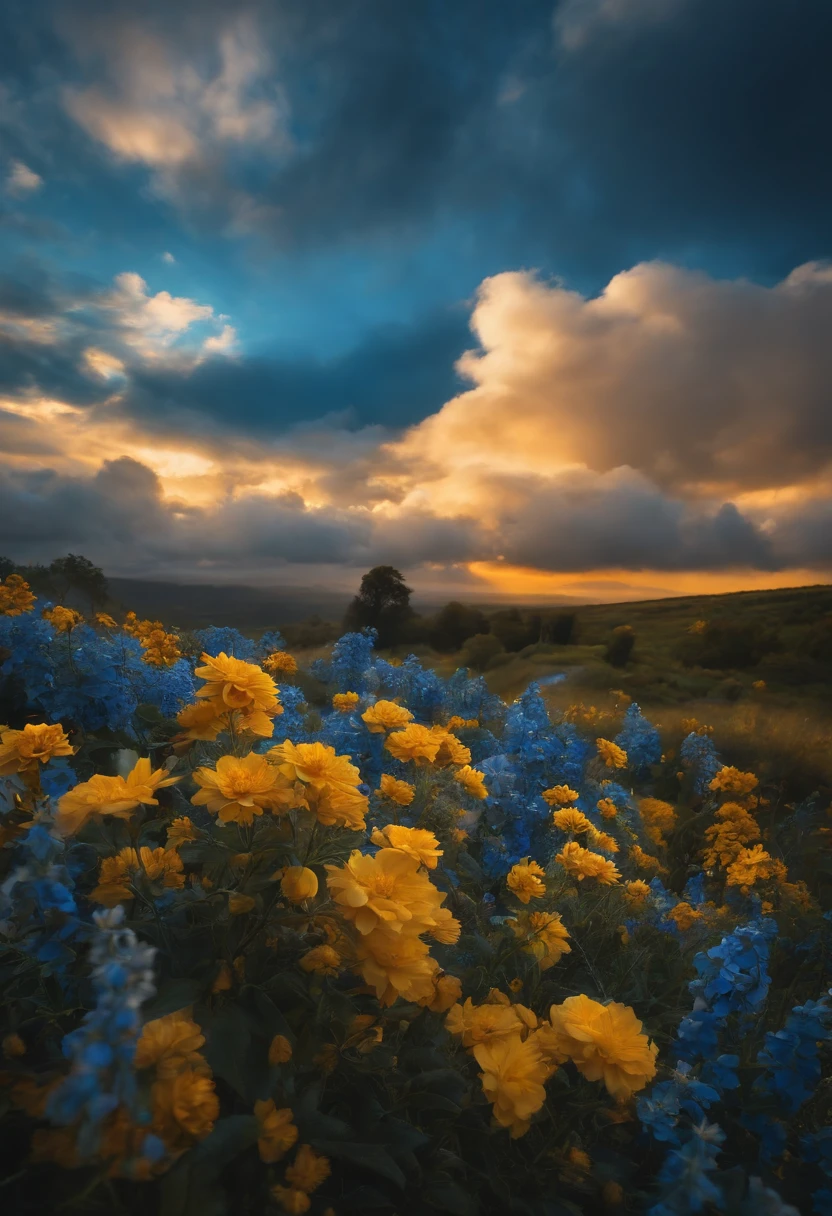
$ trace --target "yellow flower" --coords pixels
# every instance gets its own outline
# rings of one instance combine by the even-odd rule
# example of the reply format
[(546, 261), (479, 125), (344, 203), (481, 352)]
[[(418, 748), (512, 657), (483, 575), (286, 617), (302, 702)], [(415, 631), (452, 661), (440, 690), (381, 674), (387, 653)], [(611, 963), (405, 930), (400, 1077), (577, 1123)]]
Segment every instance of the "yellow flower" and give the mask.
[(460, 1037), (463, 1046), (469, 1048), (501, 1038), (517, 1036), (527, 1033), (530, 1027), (524, 1006), (511, 1004), (508, 998), (498, 994), (503, 1000), (499, 1003), (486, 1003), (476, 1006), (469, 997), (463, 1004), (456, 1004), (449, 1009), (445, 1022), (446, 1029), (452, 1034)]
[(413, 857), (428, 869), (435, 869), (443, 852), (434, 833), (424, 829), (404, 827), (392, 824), (387, 826), (382, 830), (375, 828), (370, 839), (374, 844), (399, 850)]
[(550, 1013), (552, 1041), (556, 1051), (573, 1061), (580, 1072), (590, 1081), (603, 1080), (608, 1092), (616, 1099), (627, 1098), (642, 1089), (655, 1076), (657, 1048), (642, 1031), (642, 1025), (631, 1008), (618, 1003), (603, 1005), (583, 995), (567, 998), (560, 1006), (552, 1006)]
[(620, 851), (620, 847), (615, 838), (608, 834), (600, 831), (593, 826), (589, 834), (589, 839), (593, 846), (606, 852), (617, 853)]
[(137, 1043), (133, 1064), (138, 1071), (155, 1066), (158, 1075), (178, 1072), (183, 1067), (193, 1067), (200, 1060), (199, 1049), (205, 1044), (205, 1038), (198, 1024), (193, 1021), (191, 1009), (186, 1008), (145, 1023)]
[(183, 729), (184, 738), (191, 740), (212, 741), (228, 726), (227, 712), (222, 704), (217, 705), (214, 701), (203, 701), (184, 707), (177, 715), (177, 721)]
[(757, 680), (753, 681), (751, 686), (754, 691), (758, 692), (762, 692), (766, 690), (767, 685), (765, 680)]
[(286, 651), (275, 651), (266, 658), (262, 665), (266, 672), (274, 676), (281, 674), (289, 675), (296, 674), (298, 670), (298, 665), (294, 657)]
[(275, 765), (283, 780), (293, 785), (299, 783), (306, 787), (304, 794), (310, 809), (314, 811), (319, 822), (327, 826), (341, 824), (353, 830), (364, 829), (368, 798), (356, 789), (362, 783), (359, 771), (348, 756), (337, 756), (333, 747), (318, 743), (293, 743), (286, 739), (283, 743), (269, 750), (268, 759)]
[(126, 847), (113, 857), (102, 858), (99, 867), (99, 884), (90, 892), (90, 899), (107, 907), (112, 907), (135, 897), (129, 884), (133, 875), (139, 868), (139, 861), (137, 851), (130, 847)]
[(532, 898), (541, 898), (546, 894), (545, 880), (545, 872), (537, 863), (527, 858), (511, 867), (506, 879), (506, 884), (510, 891), (524, 904), (528, 904)]
[(479, 727), (479, 720), (475, 718), (473, 719), (465, 719), (457, 715), (453, 715), (449, 719), (446, 725), (446, 731), (453, 732), (460, 729), (475, 729)]
[(309, 1193), (314, 1192), (329, 1176), (331, 1172), (330, 1164), (328, 1159), (315, 1153), (309, 1145), (303, 1144), (298, 1150), (293, 1164), (286, 1169), (285, 1178), (291, 1185), (301, 1191)]
[(442, 740), (432, 729), (416, 723), (412, 723), (401, 730), (395, 730), (386, 740), (385, 747), (394, 758), (402, 762), (413, 761), (417, 764), (431, 764), (436, 759)]
[(110, 629), (118, 629), (117, 623), (112, 616), (104, 612), (99, 612), (94, 615), (94, 621), (103, 628)]
[(149, 665), (163, 667), (171, 667), (183, 656), (178, 644), (179, 640), (176, 634), (167, 632), (163, 629), (154, 629), (147, 636), (139, 639), (144, 650), (142, 661)]
[(230, 710), (248, 711), (254, 709), (270, 714), (278, 712), (277, 690), (273, 679), (258, 666), (220, 652), (217, 656), (202, 655), (202, 666), (195, 669), (195, 675), (205, 681), (205, 686), (196, 694), (199, 699), (218, 699)]
[(219, 1102), (217, 1098), (213, 1079), (205, 1073), (203, 1065), (198, 1069), (187, 1069), (170, 1074), (166, 1073), (153, 1084), (151, 1091), (151, 1100), (153, 1112), (153, 1129), (162, 1139), (170, 1150), (176, 1152), (184, 1150), (194, 1142), (203, 1139), (209, 1135), (219, 1115)]
[(321, 945), (310, 950), (299, 959), (299, 964), (303, 970), (309, 973), (324, 975), (337, 975), (341, 966), (341, 958), (338, 952), (332, 947), (328, 945)]
[(622, 1185), (613, 1180), (609, 1180), (603, 1184), (601, 1191), (603, 1201), (608, 1206), (618, 1206), (624, 1201), (624, 1191)]
[(639, 800), (639, 811), (645, 826), (647, 836), (653, 843), (659, 847), (666, 845), (665, 834), (671, 832), (676, 822), (676, 813), (671, 804), (658, 799), (647, 797)]
[(198, 839), (198, 833), (191, 819), (187, 816), (180, 816), (171, 821), (167, 828), (167, 844), (169, 848), (177, 848), (186, 842)]
[(400, 996), (409, 1001), (417, 1002), (423, 998), (430, 998), (434, 991), (434, 977), (439, 966), (430, 958), (428, 946), (420, 937), (402, 933), (396, 934), (380, 929), (360, 938), (356, 947), (357, 967), (365, 982), (374, 988), (381, 1005), (390, 1005)]
[(410, 932), (421, 933), (437, 925), (436, 914), (445, 898), (422, 872), (417, 858), (398, 849), (384, 848), (372, 857), (354, 849), (344, 866), (327, 865), (329, 891), (345, 919), (352, 921), (361, 935), (366, 935), (382, 925), (392, 933), (399, 933), (406, 924)]
[(283, 1210), (291, 1216), (301, 1216), (308, 1211), (311, 1205), (311, 1200), (305, 1192), (295, 1188), (289, 1188), (276, 1183), (271, 1189), (270, 1193)]
[(281, 891), (285, 898), (293, 903), (300, 903), (309, 898), (314, 898), (318, 891), (318, 879), (313, 870), (304, 866), (293, 866), (284, 870), (281, 880)]
[(592, 827), (591, 821), (579, 810), (575, 808), (564, 808), (554, 812), (553, 817), (554, 825), (562, 831), (578, 834), (589, 831)]
[(461, 924), (453, 915), (448, 908), (440, 907), (432, 913), (434, 924), (427, 929), (427, 933), (435, 940), (445, 945), (457, 944), (461, 933)]
[(349, 713), (360, 703), (360, 695), (355, 692), (349, 691), (347, 692), (334, 694), (332, 698), (332, 705), (335, 710), (344, 713)]
[(10, 1033), (5, 1036), (2, 1041), (2, 1053), (6, 1059), (21, 1058), (26, 1052), (26, 1046), (24, 1041), (20, 1035), (15, 1033)]
[(233, 916), (244, 915), (253, 910), (256, 905), (256, 900), (251, 896), (243, 894), (237, 892), (229, 893), (228, 902), (229, 913)]
[(378, 700), (365, 711), (361, 716), (369, 731), (373, 733), (382, 733), (403, 727), (412, 721), (413, 715), (408, 709), (390, 700)]
[(276, 1034), (272, 1040), (269, 1048), (268, 1057), (268, 1061), (270, 1065), (280, 1065), (286, 1063), (291, 1059), (293, 1052), (292, 1046), (287, 1038), (280, 1034)]
[(50, 724), (34, 724), (28, 723), (20, 730), (0, 728), (0, 777), (37, 768), (38, 764), (45, 764), (55, 756), (73, 755), (74, 751), (60, 723)]
[(524, 912), (507, 921), (516, 937), (523, 939), (524, 943), (523, 949), (534, 957), (542, 970), (547, 970), (559, 961), (563, 954), (572, 952), (568, 940), (569, 934), (558, 913), (548, 912)]
[(138, 760), (132, 771), (124, 778), (95, 774), (88, 782), (80, 783), (60, 798), (55, 825), (61, 835), (75, 834), (92, 815), (108, 815), (118, 818), (127, 818), (138, 805), (158, 805), (158, 800), (154, 796), (158, 789), (173, 785), (182, 778), (169, 776), (164, 768), (152, 771), (149, 759), (143, 758)]
[(637, 867), (649, 873), (660, 874), (664, 874), (668, 873), (667, 868), (655, 857), (647, 853), (638, 845), (633, 845), (629, 851), (629, 857)]
[(698, 635), (703, 634), (707, 628), (708, 621), (700, 620), (695, 621), (688, 627), (687, 632), (691, 634)]
[(708, 787), (711, 791), (738, 794), (736, 795), (749, 794), (758, 784), (758, 780), (754, 774), (749, 772), (743, 772), (732, 766), (723, 766), (712, 780)]
[(787, 877), (786, 867), (764, 850), (762, 845), (757, 844), (750, 848), (742, 848), (736, 858), (728, 867), (726, 880), (728, 886), (740, 886), (745, 894), (759, 880), (766, 880), (773, 877), (782, 881)]
[(566, 785), (557, 785), (541, 792), (543, 799), (551, 806), (559, 806), (578, 801), (580, 797), (580, 794)]
[(461, 784), (468, 795), (477, 800), (482, 800), (488, 797), (488, 791), (484, 783), (484, 774), (467, 764), (454, 773), (454, 779)]
[(494, 1118), (499, 1125), (509, 1129), (512, 1140), (521, 1136), (529, 1129), (531, 1117), (542, 1108), (546, 1098), (544, 1083), (549, 1076), (550, 1070), (534, 1041), (513, 1036), (486, 1043), (478, 1043), (472, 1051), (482, 1071), (479, 1075), (486, 1097), (491, 1101)]
[(0, 586), (0, 615), (15, 616), (31, 611), (36, 601), (36, 597), (31, 593), (29, 585), (19, 574), (9, 574)]
[(44, 609), (41, 616), (53, 625), (56, 631), (60, 633), (68, 633), (84, 620), (82, 615), (73, 609), (67, 608), (62, 605), (57, 605), (51, 609)]
[(625, 892), (627, 897), (638, 903), (640, 903), (650, 896), (651, 892), (649, 885), (642, 880), (630, 880), (625, 885)]
[(460, 844), (468, 838), (469, 834), (465, 829), (459, 828), (455, 828), (451, 830), (451, 837), (454, 843)]
[(401, 806), (407, 806), (411, 804), (415, 795), (415, 788), (407, 782), (399, 780), (388, 774), (381, 775), (379, 788), (376, 792)]
[(584, 848), (575, 841), (567, 843), (555, 858), (567, 872), (575, 876), (580, 881), (588, 877), (596, 878), (602, 885), (612, 885), (619, 880), (620, 874), (613, 862), (602, 856)]
[(204, 806), (223, 823), (233, 822), (248, 825), (266, 809), (278, 814), (289, 809), (293, 801), (291, 793), (277, 786), (277, 772), (265, 757), (252, 752), (245, 757), (223, 756), (217, 761), (216, 769), (200, 768), (193, 773), (194, 779), (201, 788), (190, 800), (194, 805)]
[(717, 810), (715, 816), (716, 822), (706, 829), (705, 838), (708, 842), (708, 847), (704, 853), (703, 864), (706, 869), (712, 869), (719, 864), (726, 868), (737, 858), (747, 844), (759, 839), (760, 835), (759, 825), (746, 808), (736, 802), (729, 801)]
[(255, 1101), (254, 1112), (259, 1124), (258, 1149), (262, 1161), (267, 1164), (273, 1164), (282, 1158), (295, 1144), (298, 1138), (298, 1128), (294, 1125), (292, 1111), (288, 1108), (277, 1109), (273, 1099)]
[(418, 1004), (427, 1006), (432, 1012), (441, 1013), (446, 1012), (459, 1001), (462, 994), (462, 988), (461, 981), (455, 976), (444, 974), (435, 979), (432, 993), (430, 997), (425, 997), (419, 1000)]
[(597, 803), (597, 808), (603, 818), (610, 819), (615, 817), (618, 809), (615, 803), (609, 798), (602, 798)]
[(679, 901), (667, 914), (667, 919), (673, 921), (676, 925), (680, 932), (685, 932), (697, 922), (703, 919), (703, 914), (685, 901)]
[(568, 1157), (569, 1163), (581, 1172), (586, 1173), (590, 1171), (592, 1163), (588, 1154), (584, 1151), (576, 1147), (571, 1147), (568, 1153)]
[(627, 767), (628, 761), (627, 753), (616, 744), (608, 740), (599, 737), (596, 741), (599, 757), (602, 759), (607, 767), (612, 768), (622, 769)]
[(467, 765), (471, 759), (471, 751), (464, 744), (445, 728), (441, 726), (433, 726), (430, 730), (441, 743), (433, 762), (438, 766), (445, 766), (450, 764)]

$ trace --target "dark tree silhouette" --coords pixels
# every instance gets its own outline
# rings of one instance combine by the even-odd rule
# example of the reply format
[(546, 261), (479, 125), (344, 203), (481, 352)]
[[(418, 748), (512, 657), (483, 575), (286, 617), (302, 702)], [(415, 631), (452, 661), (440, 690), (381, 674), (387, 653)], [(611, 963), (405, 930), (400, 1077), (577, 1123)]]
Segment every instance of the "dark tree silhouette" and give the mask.
[(98, 606), (106, 602), (108, 594), (108, 583), (103, 571), (82, 555), (69, 554), (64, 557), (55, 559), (48, 569), (57, 593), (63, 600), (71, 590), (89, 600), (93, 606)]
[(437, 650), (444, 653), (450, 653), (459, 650), (467, 639), (478, 634), (487, 634), (489, 630), (488, 620), (479, 609), (452, 600), (442, 608), (434, 620), (429, 633), (430, 644)]
[(344, 624), (346, 629), (356, 631), (370, 626), (378, 631), (378, 645), (383, 648), (395, 645), (402, 633), (404, 626), (413, 614), (409, 604), (411, 589), (406, 585), (402, 573), (390, 566), (376, 566), (363, 576), (359, 592), (350, 605), (345, 615)]
[(15, 563), (9, 558), (4, 556), (0, 556), (0, 581), (4, 580), (6, 577), (14, 572), (16, 568)]

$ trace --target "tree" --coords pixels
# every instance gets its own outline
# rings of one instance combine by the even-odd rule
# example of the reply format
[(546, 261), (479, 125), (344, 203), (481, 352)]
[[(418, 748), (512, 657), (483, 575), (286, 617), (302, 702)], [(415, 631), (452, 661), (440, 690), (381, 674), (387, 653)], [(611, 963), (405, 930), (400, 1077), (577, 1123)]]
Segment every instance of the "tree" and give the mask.
[(508, 652), (516, 652), (538, 641), (540, 625), (538, 616), (537, 623), (525, 621), (518, 608), (510, 608), (494, 613), (490, 620), (490, 632), (498, 638)]
[(484, 671), (492, 660), (498, 655), (504, 653), (505, 649), (501, 641), (492, 634), (477, 634), (465, 641), (460, 657), (460, 661), (462, 665), (477, 671)]
[(617, 667), (624, 667), (630, 658), (635, 642), (635, 633), (629, 625), (621, 625), (613, 629), (606, 646), (605, 659), (611, 665)]
[(14, 572), (16, 568), (15, 563), (9, 558), (4, 556), (0, 556), (0, 581), (5, 580), (6, 577)]
[(353, 600), (345, 614), (344, 625), (347, 630), (357, 631), (368, 626), (378, 631), (378, 646), (383, 647), (394, 646), (401, 636), (405, 624), (413, 614), (409, 602), (412, 591), (405, 583), (403, 575), (392, 566), (376, 566), (363, 576), (358, 594)]
[(543, 640), (555, 645), (565, 645), (574, 644), (576, 629), (576, 617), (574, 613), (568, 613), (555, 616), (544, 623), (542, 630)]
[(92, 606), (99, 606), (106, 602), (108, 595), (108, 583), (103, 571), (82, 555), (69, 554), (64, 557), (58, 558), (51, 563), (49, 570), (57, 592), (62, 600), (70, 591), (74, 591), (90, 601)]
[(458, 651), (466, 640), (474, 635), (488, 633), (488, 621), (484, 614), (478, 609), (452, 600), (442, 608), (435, 618), (429, 633), (430, 644), (439, 652), (448, 653)]

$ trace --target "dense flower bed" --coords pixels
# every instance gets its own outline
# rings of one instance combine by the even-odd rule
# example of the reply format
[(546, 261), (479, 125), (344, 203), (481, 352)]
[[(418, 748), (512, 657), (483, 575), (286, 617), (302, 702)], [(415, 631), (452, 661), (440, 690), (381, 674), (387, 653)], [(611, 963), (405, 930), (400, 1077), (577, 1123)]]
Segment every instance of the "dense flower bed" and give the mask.
[(574, 1213), (832, 1213), (829, 963), (832, 925), (822, 906), (826, 810), (814, 800), (795, 807), (719, 757), (708, 731), (693, 721), (684, 740), (663, 741), (633, 703), (611, 716), (578, 707), (553, 721), (535, 684), (510, 706), (462, 670), (445, 682), (412, 657), (397, 665), (374, 654), (372, 634), (348, 634), (306, 675), (273, 634), (256, 643), (227, 628), (185, 640), (131, 614), (121, 627), (103, 613), (88, 623), (63, 606), (40, 606), (14, 575), (0, 590), (0, 643), (6, 702), (20, 721), (0, 728), (0, 943), (2, 947), (5, 1200), (14, 1212), (71, 1209), (188, 1216), (272, 1212), (565, 1216)]

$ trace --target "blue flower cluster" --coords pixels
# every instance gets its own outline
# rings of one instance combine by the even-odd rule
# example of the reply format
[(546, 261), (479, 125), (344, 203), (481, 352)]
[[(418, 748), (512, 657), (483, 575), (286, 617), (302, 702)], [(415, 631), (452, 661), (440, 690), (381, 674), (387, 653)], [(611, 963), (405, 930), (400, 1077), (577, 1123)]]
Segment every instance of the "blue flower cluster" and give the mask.
[(712, 741), (708, 735), (691, 732), (682, 742), (680, 749), (680, 758), (684, 766), (692, 771), (695, 791), (703, 795), (722, 765)]
[(614, 742), (627, 753), (629, 770), (637, 775), (642, 774), (652, 766), (660, 762), (662, 751), (659, 730), (644, 718), (637, 703), (632, 703), (627, 710), (621, 731), (616, 735)]

